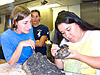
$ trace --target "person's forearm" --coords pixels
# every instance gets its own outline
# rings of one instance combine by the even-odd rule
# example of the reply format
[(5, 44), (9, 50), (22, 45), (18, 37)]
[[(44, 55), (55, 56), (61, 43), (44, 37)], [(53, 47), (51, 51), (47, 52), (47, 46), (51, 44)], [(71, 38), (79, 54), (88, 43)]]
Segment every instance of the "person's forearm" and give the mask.
[(47, 36), (41, 36), (40, 40), (36, 40), (35, 47), (40, 47), (44, 46), (45, 42), (45, 41), (47, 38)]
[(23, 47), (19, 42), (19, 44), (16, 49), (11, 58), (8, 62), (9, 64), (13, 66), (19, 59), (23, 48)]
[(34, 54), (36, 54), (35, 49), (33, 53)]
[(41, 42), (40, 40), (36, 40), (35, 47), (42, 47), (43, 46), (45, 42)]
[(95, 57), (83, 55), (80, 55), (80, 56), (79, 60), (89, 65), (94, 68), (99, 69), (100, 69), (100, 57)]
[(59, 69), (64, 69), (64, 64), (61, 59), (56, 59), (54, 60), (56, 65)]

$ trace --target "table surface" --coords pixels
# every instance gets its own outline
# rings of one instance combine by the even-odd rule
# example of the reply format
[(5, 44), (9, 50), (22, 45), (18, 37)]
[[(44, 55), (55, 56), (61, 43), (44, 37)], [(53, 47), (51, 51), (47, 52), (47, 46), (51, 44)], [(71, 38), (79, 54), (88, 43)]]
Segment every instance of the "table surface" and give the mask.
[(22, 69), (22, 65), (18, 64), (13, 65), (15, 66), (10, 66), (5, 60), (1, 61), (3, 60), (0, 60), (0, 75), (26, 75), (26, 72)]

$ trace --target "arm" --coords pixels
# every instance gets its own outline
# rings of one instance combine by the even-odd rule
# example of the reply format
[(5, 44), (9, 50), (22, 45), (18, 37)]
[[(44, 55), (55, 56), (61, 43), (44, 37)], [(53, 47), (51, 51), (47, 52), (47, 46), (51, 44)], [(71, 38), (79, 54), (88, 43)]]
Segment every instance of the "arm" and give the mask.
[(1, 48), (1, 43), (0, 46)]
[(8, 62), (10, 65), (13, 65), (19, 60), (23, 47), (25, 47), (29, 46), (33, 49), (35, 49), (35, 44), (33, 40), (25, 40), (27, 41), (23, 41), (19, 43), (17, 47), (12, 56)]
[[(62, 60), (63, 59), (55, 59), (55, 61), (54, 61), (56, 65), (59, 69), (63, 69), (64, 68), (64, 64)], [(51, 48), (51, 52), (52, 56), (55, 56), (58, 49), (59, 49), (58, 45), (54, 44), (53, 44)]]
[(62, 60), (63, 59), (55, 59), (54, 61), (56, 65), (59, 69), (64, 69), (64, 64)]
[(34, 54), (36, 54), (35, 49), (33, 53)]
[(44, 46), (45, 42), (45, 41), (47, 38), (47, 36), (41, 36), (40, 40), (36, 40), (35, 46), (37, 47), (41, 47)]
[(13, 65), (19, 60), (23, 47), (21, 44), (19, 44), (16, 49), (11, 58), (8, 62), (10, 65)]
[(0, 48), (1, 46), (1, 35), (0, 37)]
[(71, 54), (70, 54), (68, 58), (76, 59), (81, 61), (89, 65), (94, 68), (99, 69), (100, 69), (100, 57), (96, 57), (84, 55), (78, 53), (77, 51), (73, 50), (69, 50)]

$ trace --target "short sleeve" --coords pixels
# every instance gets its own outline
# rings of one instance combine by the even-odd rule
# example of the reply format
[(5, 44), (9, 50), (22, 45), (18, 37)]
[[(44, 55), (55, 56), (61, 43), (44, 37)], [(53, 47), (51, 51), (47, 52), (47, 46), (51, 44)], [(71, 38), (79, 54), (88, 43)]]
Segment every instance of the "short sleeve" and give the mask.
[(94, 56), (100, 56), (100, 49), (99, 51), (100, 47), (100, 43), (99, 45), (100, 41), (100, 31), (96, 33), (95, 33), (93, 37), (93, 41), (92, 45), (93, 53)]
[(48, 35), (49, 33), (49, 31), (47, 27), (45, 25), (43, 29), (42, 35)]
[(49, 37), (49, 31), (48, 27), (44, 26), (42, 30), (44, 30), (42, 32), (42, 36), (45, 35), (47, 35), (48, 39)]
[(5, 35), (1, 35), (1, 43), (3, 51), (6, 61), (9, 61), (13, 53), (13, 48), (10, 42), (12, 41), (9, 41), (9, 37), (8, 39), (6, 35), (6, 38)]
[(30, 32), (32, 32), (30, 34), (32, 38), (32, 40), (36, 43), (34, 36), (33, 27), (32, 27)]

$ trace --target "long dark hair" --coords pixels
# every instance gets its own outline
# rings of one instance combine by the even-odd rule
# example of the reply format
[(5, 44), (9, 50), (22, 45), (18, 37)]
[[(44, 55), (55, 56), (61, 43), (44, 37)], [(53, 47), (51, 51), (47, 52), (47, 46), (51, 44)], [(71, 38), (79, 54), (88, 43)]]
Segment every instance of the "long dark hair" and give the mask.
[(55, 23), (55, 28), (54, 39), (54, 43), (59, 44), (60, 44), (61, 41), (63, 37), (61, 33), (60, 33), (58, 29), (58, 25), (62, 23), (71, 24), (69, 23), (74, 23), (78, 24), (80, 28), (84, 31), (89, 30), (100, 30), (100, 28), (94, 27), (96, 26), (91, 25), (77, 16), (77, 15), (72, 12), (66, 11), (62, 10), (64, 11), (59, 12)]

